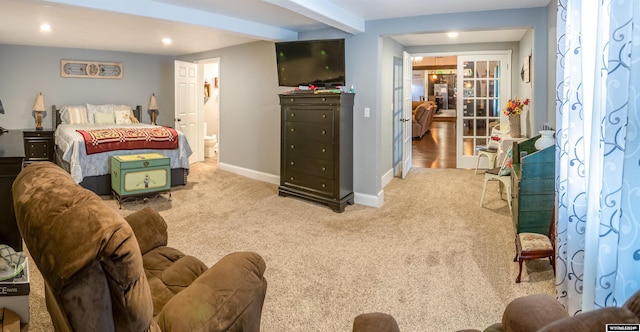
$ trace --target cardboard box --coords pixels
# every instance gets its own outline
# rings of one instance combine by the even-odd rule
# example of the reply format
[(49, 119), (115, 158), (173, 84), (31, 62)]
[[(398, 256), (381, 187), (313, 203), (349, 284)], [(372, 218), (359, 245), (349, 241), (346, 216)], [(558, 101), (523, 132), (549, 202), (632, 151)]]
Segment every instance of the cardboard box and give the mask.
[(20, 332), (20, 320), (19, 316), (15, 313), (8, 309), (0, 309), (0, 320), (2, 332)]
[(25, 324), (29, 322), (29, 298), (30, 286), (29, 265), (27, 261), (25, 268), (21, 274), (11, 279), (0, 281), (0, 308), (5, 308), (10, 310), (20, 316), (20, 322)]

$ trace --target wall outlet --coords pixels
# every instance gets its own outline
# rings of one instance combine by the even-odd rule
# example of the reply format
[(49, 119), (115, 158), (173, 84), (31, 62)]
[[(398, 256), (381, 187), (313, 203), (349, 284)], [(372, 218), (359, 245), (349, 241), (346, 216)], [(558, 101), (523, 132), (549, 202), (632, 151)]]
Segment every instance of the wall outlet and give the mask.
[(370, 109), (369, 107), (365, 107), (364, 110), (364, 117), (368, 118), (369, 116), (370, 118)]

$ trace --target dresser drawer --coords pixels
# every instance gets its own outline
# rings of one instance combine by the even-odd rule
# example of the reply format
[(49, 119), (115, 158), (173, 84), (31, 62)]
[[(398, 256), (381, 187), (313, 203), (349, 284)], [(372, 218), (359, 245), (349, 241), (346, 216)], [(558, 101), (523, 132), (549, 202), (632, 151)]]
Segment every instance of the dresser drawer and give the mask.
[(333, 128), (330, 124), (328, 125), (323, 125), (313, 124), (301, 122), (287, 122), (285, 129), (286, 133), (286, 137), (290, 138), (303, 139), (307, 139), (323, 141), (330, 142), (334, 140), (333, 133)]
[(284, 117), (285, 115), (285, 121), (292, 122), (311, 122), (319, 124), (325, 124), (331, 126), (333, 122), (333, 110), (329, 110), (325, 108), (313, 109), (305, 109), (285, 107)]
[(328, 195), (332, 195), (334, 187), (334, 182), (333, 180), (305, 174), (289, 170), (287, 170), (283, 180), (284, 180), (284, 184), (287, 184), (301, 187), (308, 190), (316, 191), (323, 194)]
[(40, 141), (32, 140), (25, 143), (25, 154), (27, 159), (42, 159), (47, 160), (51, 157), (50, 150), (52, 149), (50, 141)]
[(302, 139), (287, 138), (283, 140), (283, 142), (285, 149), (284, 153), (287, 155), (291, 153), (327, 160), (334, 160), (334, 143), (330, 142), (323, 142), (313, 141)]
[(330, 95), (319, 97), (315, 95), (311, 94), (310, 96), (291, 96), (285, 97), (280, 99), (281, 105), (321, 105), (325, 106), (330, 105), (340, 105), (340, 94)]
[(321, 177), (325, 179), (333, 179), (333, 161), (307, 157), (295, 154), (288, 154), (285, 161), (287, 170), (289, 170), (298, 173), (303, 173), (309, 175), (317, 176)]

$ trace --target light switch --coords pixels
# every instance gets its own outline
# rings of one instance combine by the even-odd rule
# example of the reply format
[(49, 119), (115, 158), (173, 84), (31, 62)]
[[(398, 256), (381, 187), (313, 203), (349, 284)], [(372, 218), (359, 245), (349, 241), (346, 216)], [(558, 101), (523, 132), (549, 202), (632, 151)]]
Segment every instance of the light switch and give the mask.
[(370, 108), (366, 107), (364, 109), (364, 117), (368, 118), (369, 116), (370, 118)]

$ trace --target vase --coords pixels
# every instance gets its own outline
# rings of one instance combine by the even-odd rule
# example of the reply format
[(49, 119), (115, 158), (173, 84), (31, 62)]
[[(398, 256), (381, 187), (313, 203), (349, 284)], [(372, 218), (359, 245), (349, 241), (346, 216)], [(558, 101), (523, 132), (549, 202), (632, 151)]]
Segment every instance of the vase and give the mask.
[(554, 132), (553, 130), (542, 130), (540, 131), (541, 137), (537, 140), (535, 141), (534, 145), (537, 150), (542, 150), (548, 147), (555, 145)]
[(509, 121), (510, 135), (513, 138), (520, 138), (521, 136), (521, 128), (520, 115), (512, 115), (508, 116)]

